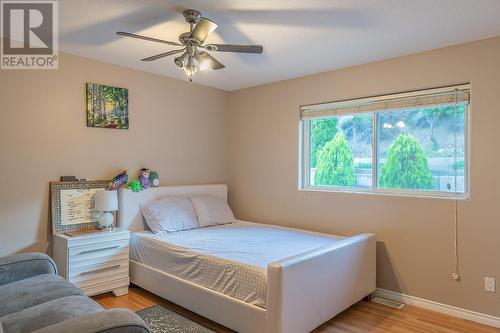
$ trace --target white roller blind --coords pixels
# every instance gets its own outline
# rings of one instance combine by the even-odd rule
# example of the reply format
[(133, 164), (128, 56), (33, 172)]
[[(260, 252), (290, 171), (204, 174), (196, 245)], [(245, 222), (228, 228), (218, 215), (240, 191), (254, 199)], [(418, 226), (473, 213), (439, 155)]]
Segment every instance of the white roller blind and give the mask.
[(350, 114), (366, 112), (381, 111), (416, 108), (433, 105), (438, 105), (458, 103), (459, 104), (468, 104), (470, 96), (470, 84), (464, 84), (455, 86), (395, 94), (342, 101), (301, 106), (301, 119), (307, 119), (325, 117), (346, 114)]

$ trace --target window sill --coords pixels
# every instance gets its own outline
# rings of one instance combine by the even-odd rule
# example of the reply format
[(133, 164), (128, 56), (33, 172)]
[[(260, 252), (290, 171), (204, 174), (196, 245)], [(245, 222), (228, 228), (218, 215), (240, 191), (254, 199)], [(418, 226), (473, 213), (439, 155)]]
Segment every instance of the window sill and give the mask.
[(411, 193), (404, 191), (375, 189), (345, 188), (318, 187), (314, 187), (310, 187), (298, 188), (299, 191), (310, 192), (327, 192), (336, 193), (355, 194), (368, 195), (387, 196), (411, 198), (426, 199), (434, 199), (455, 200), (466, 201), (470, 200), (470, 193), (436, 192), (422, 192), (424, 191), (412, 192)]

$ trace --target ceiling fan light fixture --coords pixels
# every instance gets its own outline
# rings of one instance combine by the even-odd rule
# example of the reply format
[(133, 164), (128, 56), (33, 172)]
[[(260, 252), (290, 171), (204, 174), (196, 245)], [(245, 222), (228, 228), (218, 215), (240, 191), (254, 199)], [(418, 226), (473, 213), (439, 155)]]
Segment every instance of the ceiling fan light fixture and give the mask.
[(196, 66), (188, 66), (184, 67), (184, 72), (185, 72), (187, 76), (192, 76), (195, 72), (196, 74), (197, 70)]
[(181, 57), (176, 57), (175, 59), (174, 57), (174, 62), (177, 67), (181, 69), (184, 67), (184, 64), (182, 60), (181, 61)]
[(185, 67), (186, 61), (187, 60), (189, 56), (187, 52), (184, 52), (181, 56), (174, 58), (174, 63), (175, 63), (177, 67), (181, 69)]
[(194, 57), (193, 56), (189, 56), (187, 60), (187, 62), (184, 66), (184, 70), (186, 74), (190, 77), (195, 73), (196, 73), (198, 68), (197, 68)]
[(195, 67), (186, 67), (185, 66), (184, 71), (187, 76), (189, 80), (189, 82), (192, 82), (192, 78), (194, 74), (197, 70), (198, 69), (194, 66)]
[(199, 70), (202, 71), (209, 69), (211, 64), (209, 59), (205, 56), (204, 57), (203, 53), (197, 52), (194, 56), (198, 65)]

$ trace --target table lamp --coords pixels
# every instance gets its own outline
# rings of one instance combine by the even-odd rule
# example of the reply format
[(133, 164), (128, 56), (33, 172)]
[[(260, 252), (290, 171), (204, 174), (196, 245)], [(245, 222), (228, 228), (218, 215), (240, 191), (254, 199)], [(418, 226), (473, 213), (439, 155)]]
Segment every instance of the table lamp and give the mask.
[(117, 191), (98, 190), (95, 195), (95, 204), (94, 208), (95, 212), (100, 212), (98, 220), (101, 229), (107, 229), (111, 230), (113, 225), (114, 218), (112, 212), (118, 210), (118, 206)]

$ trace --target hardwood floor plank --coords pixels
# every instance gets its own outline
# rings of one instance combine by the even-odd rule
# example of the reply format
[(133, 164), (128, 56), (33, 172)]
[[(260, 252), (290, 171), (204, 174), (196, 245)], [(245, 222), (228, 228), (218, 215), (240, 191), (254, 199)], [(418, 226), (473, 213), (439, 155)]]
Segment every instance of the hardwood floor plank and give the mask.
[[(500, 329), (483, 325), (432, 311), (407, 305), (402, 309), (395, 309), (379, 304), (361, 301), (322, 325), (315, 329), (312, 333), (500, 333)], [(128, 295), (117, 297), (110, 293), (99, 295), (92, 298), (105, 308), (128, 308), (135, 312), (160, 304), (220, 333), (232, 333), (233, 331), (153, 294), (139, 287), (130, 287)]]

